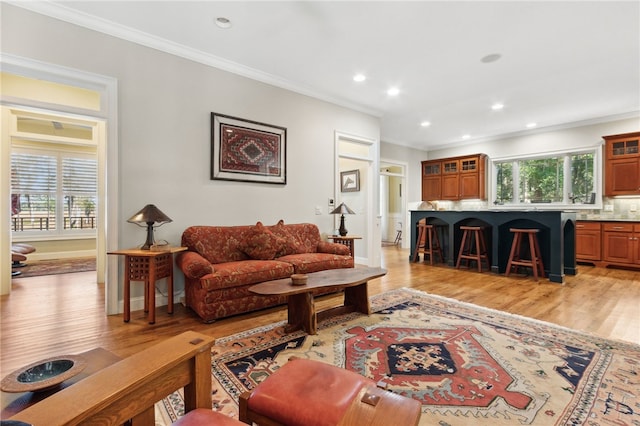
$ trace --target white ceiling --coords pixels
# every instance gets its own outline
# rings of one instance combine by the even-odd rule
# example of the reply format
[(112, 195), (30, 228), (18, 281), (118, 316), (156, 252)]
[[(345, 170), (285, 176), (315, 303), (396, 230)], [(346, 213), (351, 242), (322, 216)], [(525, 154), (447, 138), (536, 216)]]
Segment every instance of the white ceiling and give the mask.
[[(14, 4), (286, 88), (380, 116), (382, 141), (426, 149), (514, 135), (525, 131), (527, 123), (537, 122), (537, 129), (637, 116), (640, 110), (640, 1), (500, 1), (496, 2), (418, 1), (290, 1), (286, 2), (208, 1), (59, 1), (51, 2), (18, 2)], [(217, 17), (229, 18), (233, 26), (222, 30), (214, 22)], [(480, 60), (490, 54), (502, 55), (498, 61), (485, 63)], [(367, 80), (358, 84), (351, 79), (355, 73), (365, 73)], [(386, 92), (392, 86), (399, 88), (398, 96), (389, 96)], [(499, 101), (505, 108), (493, 112), (491, 105)], [(430, 127), (421, 127), (421, 121), (430, 121)]]

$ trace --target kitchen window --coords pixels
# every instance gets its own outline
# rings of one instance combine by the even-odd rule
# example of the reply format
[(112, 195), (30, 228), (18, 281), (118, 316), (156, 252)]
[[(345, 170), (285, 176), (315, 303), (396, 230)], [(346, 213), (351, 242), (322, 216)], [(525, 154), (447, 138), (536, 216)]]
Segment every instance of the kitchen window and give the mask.
[(492, 183), (493, 191), (492, 203), (498, 206), (516, 207), (521, 206), (540, 208), (596, 208), (594, 204), (599, 197), (597, 169), (600, 159), (596, 148), (543, 155), (532, 157), (525, 157), (494, 159), (492, 165), (494, 179)]

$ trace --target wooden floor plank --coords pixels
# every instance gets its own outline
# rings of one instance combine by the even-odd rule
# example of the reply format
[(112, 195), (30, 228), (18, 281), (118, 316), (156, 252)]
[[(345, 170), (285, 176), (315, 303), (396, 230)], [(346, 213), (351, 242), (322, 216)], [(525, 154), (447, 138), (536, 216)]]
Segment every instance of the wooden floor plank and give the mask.
[[(123, 323), (121, 315), (104, 316), (104, 286), (96, 283), (94, 271), (71, 274), (13, 279), (11, 295), (0, 296), (0, 378), (22, 366), (52, 355), (82, 352), (97, 347), (103, 347), (124, 358), (168, 337), (176, 335), (186, 330), (192, 330), (216, 337), (222, 337), (259, 326), (286, 319), (286, 306), (274, 308), (203, 324), (193, 312), (179, 304), (175, 304), (175, 313), (171, 316), (166, 313), (166, 307), (157, 308), (155, 325), (149, 325), (143, 311), (132, 312), (131, 323)], [(489, 272), (467, 271), (420, 262), (410, 264), (408, 250), (391, 246), (382, 248), (384, 266), (388, 271), (387, 275), (370, 283), (369, 294), (373, 295), (396, 288), (407, 287), (529, 317), (612, 338), (625, 340), (640, 344), (640, 272), (617, 269), (598, 268), (580, 265), (578, 276), (567, 276), (565, 285), (514, 275), (507, 277)], [(329, 296), (318, 299), (317, 308), (321, 309), (342, 304), (341, 296)]]

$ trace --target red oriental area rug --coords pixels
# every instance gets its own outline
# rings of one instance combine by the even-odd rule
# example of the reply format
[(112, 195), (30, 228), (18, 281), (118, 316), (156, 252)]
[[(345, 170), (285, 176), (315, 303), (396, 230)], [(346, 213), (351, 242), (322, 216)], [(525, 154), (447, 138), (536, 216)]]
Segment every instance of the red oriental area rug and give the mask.
[[(301, 332), (285, 334), (281, 323), (218, 339), (212, 353), (213, 409), (237, 418), (237, 400), (241, 393), (254, 387), (294, 356), (318, 360), (355, 371), (376, 381), (384, 380), (392, 391), (421, 402), (423, 407), (420, 425), (466, 425), (640, 425), (640, 346), (625, 342), (608, 340), (554, 325), (408, 289), (401, 289), (372, 297), (372, 305), (375, 313), (371, 315), (349, 314), (320, 322), (318, 335), (308, 336)], [(156, 405), (158, 415), (166, 425), (183, 414), (182, 394), (176, 393)]]

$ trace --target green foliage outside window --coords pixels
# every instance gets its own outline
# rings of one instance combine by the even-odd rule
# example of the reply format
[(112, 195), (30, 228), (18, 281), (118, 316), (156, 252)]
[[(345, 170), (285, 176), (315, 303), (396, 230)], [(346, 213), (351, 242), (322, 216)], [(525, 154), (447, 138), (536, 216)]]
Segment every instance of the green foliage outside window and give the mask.
[[(594, 182), (595, 176), (594, 170), (595, 160), (594, 151), (583, 153), (571, 153), (543, 158), (525, 159), (498, 162), (494, 164), (496, 172), (496, 192), (494, 204), (507, 204), (584, 203), (588, 203), (595, 188)], [(569, 185), (565, 186), (565, 176), (570, 180)]]
[(563, 158), (550, 158), (519, 161), (520, 183), (519, 201), (522, 203), (543, 203), (562, 202), (563, 198)]
[(510, 162), (496, 164), (497, 174), (497, 185), (496, 204), (512, 203), (514, 198), (513, 175), (513, 164)]
[(571, 183), (572, 193), (569, 197), (575, 202), (589, 202), (591, 194), (594, 190), (594, 158), (593, 154), (590, 153), (586, 154), (578, 154), (571, 156)]

